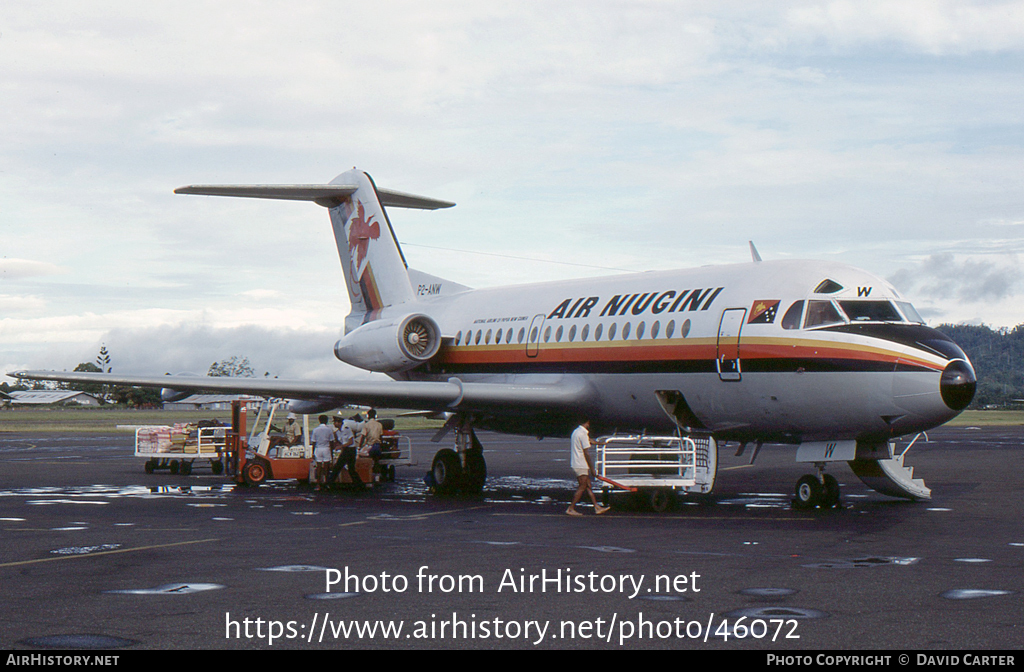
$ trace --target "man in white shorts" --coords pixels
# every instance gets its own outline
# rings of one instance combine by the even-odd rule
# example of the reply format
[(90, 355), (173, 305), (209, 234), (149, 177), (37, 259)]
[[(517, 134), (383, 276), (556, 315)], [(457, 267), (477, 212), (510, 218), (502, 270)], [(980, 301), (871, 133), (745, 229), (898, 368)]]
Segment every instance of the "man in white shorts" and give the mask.
[(590, 443), (589, 434), (590, 422), (587, 418), (574, 430), (571, 436), (571, 454), (570, 465), (578, 481), (578, 488), (566, 513), (571, 516), (583, 516), (581, 512), (576, 509), (576, 505), (581, 499), (584, 493), (588, 494), (598, 515), (608, 512), (609, 508), (598, 505), (590, 484), (591, 479), (595, 474), (595, 469), (592, 457), (590, 453)]
[(314, 449), (313, 453), (316, 464), (315, 476), (317, 483), (316, 489), (319, 490), (326, 485), (327, 476), (330, 470), (332, 455), (331, 443), (334, 439), (334, 432), (327, 424), (329, 418), (325, 415), (319, 415), (320, 424), (312, 433), (312, 437)]

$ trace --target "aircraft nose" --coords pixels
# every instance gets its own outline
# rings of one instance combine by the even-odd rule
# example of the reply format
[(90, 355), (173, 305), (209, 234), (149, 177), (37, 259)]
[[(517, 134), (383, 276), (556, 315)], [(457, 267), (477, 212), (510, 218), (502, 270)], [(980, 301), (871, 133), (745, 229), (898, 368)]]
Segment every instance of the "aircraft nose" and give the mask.
[(969, 405), (972, 400), (976, 390), (977, 382), (976, 375), (970, 363), (961, 359), (956, 359), (949, 362), (945, 368), (940, 379), (940, 390), (943, 401), (951, 410), (961, 411)]

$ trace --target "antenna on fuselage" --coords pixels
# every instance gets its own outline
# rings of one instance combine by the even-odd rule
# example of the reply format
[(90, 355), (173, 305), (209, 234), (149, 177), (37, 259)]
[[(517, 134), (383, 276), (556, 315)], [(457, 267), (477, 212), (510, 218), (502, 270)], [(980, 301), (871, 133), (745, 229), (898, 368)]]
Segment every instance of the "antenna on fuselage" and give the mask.
[(748, 241), (753, 262), (758, 263), (762, 261), (762, 259), (752, 241)]

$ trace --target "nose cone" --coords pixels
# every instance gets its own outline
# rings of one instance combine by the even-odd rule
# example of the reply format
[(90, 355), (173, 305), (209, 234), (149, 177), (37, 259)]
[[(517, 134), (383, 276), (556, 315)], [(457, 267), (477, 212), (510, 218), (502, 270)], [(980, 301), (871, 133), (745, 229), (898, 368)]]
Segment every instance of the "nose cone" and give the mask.
[(965, 360), (957, 359), (949, 362), (945, 368), (940, 379), (940, 390), (943, 401), (950, 409), (959, 412), (968, 406), (972, 400), (976, 390), (977, 382), (976, 375), (970, 363)]

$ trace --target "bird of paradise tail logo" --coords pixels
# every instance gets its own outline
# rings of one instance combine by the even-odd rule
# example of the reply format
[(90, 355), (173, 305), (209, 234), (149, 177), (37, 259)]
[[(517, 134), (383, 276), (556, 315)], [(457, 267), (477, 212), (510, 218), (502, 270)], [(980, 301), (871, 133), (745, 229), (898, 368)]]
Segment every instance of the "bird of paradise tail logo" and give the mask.
[(380, 293), (369, 262), (369, 252), (370, 242), (380, 238), (381, 227), (374, 214), (367, 214), (364, 204), (357, 200), (348, 201), (348, 219), (346, 227), (353, 279), (359, 284), (367, 308), (373, 311), (382, 307)]

